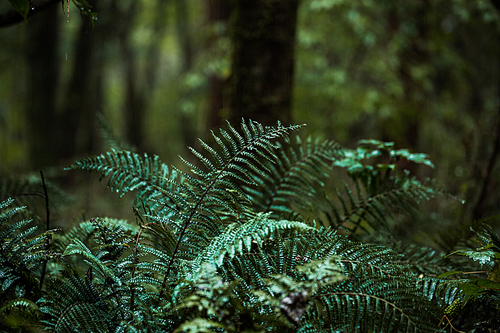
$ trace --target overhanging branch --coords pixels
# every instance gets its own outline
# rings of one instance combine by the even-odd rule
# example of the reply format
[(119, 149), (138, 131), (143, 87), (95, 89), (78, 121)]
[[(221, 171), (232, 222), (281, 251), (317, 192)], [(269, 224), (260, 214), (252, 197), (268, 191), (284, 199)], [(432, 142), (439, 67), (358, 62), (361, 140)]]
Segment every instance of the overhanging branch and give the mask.
[[(16, 11), (12, 9), (3, 13), (0, 13), (0, 28), (2, 28), (14, 25), (23, 22), (24, 18)], [(62, 0), (33, 0), (30, 7), (35, 8), (28, 13), (28, 18), (40, 12), (61, 1)]]

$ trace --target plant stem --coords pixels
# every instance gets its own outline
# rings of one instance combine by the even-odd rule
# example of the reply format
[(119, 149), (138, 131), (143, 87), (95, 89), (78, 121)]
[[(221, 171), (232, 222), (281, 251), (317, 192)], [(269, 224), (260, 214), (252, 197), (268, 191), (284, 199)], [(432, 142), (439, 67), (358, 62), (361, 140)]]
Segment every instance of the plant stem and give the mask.
[[(43, 197), (45, 201), (46, 215), (46, 230), (47, 232), (50, 228), (50, 217), (49, 202), (49, 198), (45, 181), (43, 172), (41, 169), (40, 172), (42, 182), (42, 186), (44, 190), (44, 195)], [(44, 279), (46, 272), (47, 260), (45, 260), (43, 265), (42, 270), (40, 281), (40, 290), (42, 290)], [(46, 243), (46, 250), (50, 249), (49, 248), (50, 243), (48, 240)]]

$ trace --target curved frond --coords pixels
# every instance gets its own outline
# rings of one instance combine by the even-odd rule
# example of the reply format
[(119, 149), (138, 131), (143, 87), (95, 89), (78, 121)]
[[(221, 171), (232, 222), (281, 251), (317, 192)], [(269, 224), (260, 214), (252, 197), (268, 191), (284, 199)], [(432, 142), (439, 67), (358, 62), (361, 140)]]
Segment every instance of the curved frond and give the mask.
[(134, 191), (138, 191), (136, 202), (139, 207), (141, 203), (146, 203), (150, 205), (154, 204), (154, 199), (168, 191), (174, 191), (172, 183), (177, 177), (176, 171), (170, 171), (167, 165), (161, 162), (160, 158), (156, 155), (150, 156), (147, 154), (141, 155), (127, 151), (117, 151), (113, 149), (111, 151), (99, 156), (82, 159), (65, 169), (67, 170), (80, 169), (99, 172), (101, 180), (109, 177), (108, 182), (108, 187), (122, 196), (126, 193)]
[(89, 280), (84, 280), (75, 273), (63, 272), (64, 279), (60, 280), (51, 280), (50, 285), (49, 293), (38, 302), (41, 312), (45, 314), (44, 322), (47, 329), (53, 332), (67, 332), (71, 331), (94, 332), (112, 332), (117, 325), (117, 313), (111, 309), (101, 294), (92, 284)]
[[(55, 259), (61, 257), (58, 253), (51, 251), (48, 247), (53, 234), (59, 230), (51, 230), (37, 234), (37, 227), (32, 225), (34, 220), (28, 219), (17, 220), (16, 217), (24, 211), (27, 207), (21, 207), (9, 208), (13, 203), (13, 199), (0, 202), (0, 228), (0, 248), (0, 297), (6, 301), (10, 299), (23, 297), (36, 299), (39, 296), (40, 290), (39, 274), (38, 269), (49, 260)], [(3, 222), (10, 223), (3, 227)]]
[(311, 231), (315, 231), (316, 229), (300, 222), (281, 220), (278, 221), (269, 219), (269, 214), (259, 214), (244, 224), (239, 224), (235, 223), (227, 226), (223, 232), (212, 240), (208, 247), (203, 251), (199, 255), (194, 261), (192, 272), (194, 279), (201, 268), (204, 262), (216, 265), (216, 267), (222, 266), (225, 259), (230, 260), (237, 255), (241, 255), (252, 251), (252, 247), (256, 247), (265, 242), (279, 230), (297, 230), (298, 232)]
[(343, 149), (340, 145), (332, 141), (314, 141), (309, 137), (304, 144), (297, 135), (294, 143), (278, 144), (275, 149), (273, 159), (267, 159), (264, 163), (265, 168), (250, 169), (255, 186), (247, 186), (246, 191), (251, 196), (252, 208), (261, 212), (273, 212), (273, 217), (281, 218), (292, 213), (298, 208), (303, 209), (308, 207), (316, 200), (318, 195), (316, 187), (324, 186), (324, 179), (329, 177), (329, 171), (334, 160), (342, 157)]
[(336, 199), (326, 198), (327, 206), (323, 209), (333, 227), (346, 229), (350, 231), (353, 237), (372, 235), (379, 238), (389, 236), (391, 230), (396, 224), (401, 215), (409, 215), (417, 213), (417, 208), (422, 201), (427, 201), (442, 193), (435, 185), (429, 182), (423, 183), (406, 173), (396, 173), (385, 177), (376, 176), (373, 182), (377, 182), (376, 191), (373, 186), (369, 192), (356, 181), (353, 187), (346, 184), (344, 194), (337, 190)]

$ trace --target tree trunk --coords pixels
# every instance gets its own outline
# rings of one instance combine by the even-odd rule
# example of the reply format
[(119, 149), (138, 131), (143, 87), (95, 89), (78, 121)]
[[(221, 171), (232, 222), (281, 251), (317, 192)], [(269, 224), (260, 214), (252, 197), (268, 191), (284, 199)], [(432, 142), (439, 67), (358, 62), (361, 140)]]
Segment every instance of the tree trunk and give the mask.
[(59, 72), (58, 47), (59, 9), (56, 5), (42, 13), (32, 17), (29, 21), (28, 57), (29, 67), (28, 101), (27, 106), (27, 124), (29, 148), (30, 168), (34, 170), (55, 165), (58, 157), (56, 118), (56, 100)]
[[(209, 79), (210, 98), (209, 113), (207, 125), (207, 130), (219, 128), (222, 126), (224, 114), (223, 114), (225, 105), (224, 100), (225, 99), (224, 88), (227, 84), (224, 79), (216, 75), (211, 75)], [(223, 24), (227, 26), (231, 11), (229, 0), (207, 0), (208, 12), (208, 23), (209, 27), (213, 27), (216, 24)], [(217, 41), (218, 36), (214, 35), (209, 37), (208, 42), (208, 47)]]
[(294, 57), (294, 49), (297, 19), (298, 0), (239, 0), (234, 2), (232, 27), (234, 47), (232, 76), (228, 86), (231, 91), (230, 106), (230, 119), (233, 123), (239, 123), (242, 117), (254, 119), (266, 125), (276, 124), (278, 120), (287, 125), (291, 122), (291, 102), (293, 79)]
[[(178, 39), (181, 51), (181, 75), (185, 75), (188, 71), (192, 69), (194, 56), (193, 54), (191, 34), (189, 30), (189, 18), (187, 4), (185, 0), (175, 0), (174, 4), (176, 13), (176, 27)], [(192, 114), (181, 111), (180, 118), (180, 123), (182, 140), (185, 145), (193, 147), (197, 145), (197, 136), (195, 123), (196, 122)], [(181, 100), (190, 98), (189, 93), (184, 92), (180, 97)]]
[(119, 38), (120, 48), (124, 69), (126, 75), (124, 108), (125, 130), (125, 135), (128, 141), (140, 151), (145, 151), (144, 144), (145, 134), (144, 130), (145, 122), (145, 99), (140, 84), (138, 84), (139, 78), (137, 67), (137, 60), (131, 45), (131, 36), (132, 28), (136, 13), (138, 4), (133, 2), (126, 11), (121, 13)]
[[(157, 81), (158, 66), (160, 62), (160, 52), (159, 47), (165, 33), (166, 18), (167, 16), (166, 9), (168, 0), (159, 0), (156, 4), (156, 8), (153, 19), (153, 33), (149, 39), (149, 43), (145, 51), (146, 55), (146, 64), (143, 69), (139, 65), (137, 54), (131, 45), (132, 32), (134, 27), (133, 23), (138, 12), (138, 3), (132, 2), (128, 9), (119, 14), (117, 18), (119, 28), (119, 38), (121, 54), (126, 77), (124, 114), (125, 124), (125, 135), (128, 141), (137, 148), (138, 151), (148, 151), (145, 145), (146, 141), (146, 115), (152, 91), (154, 91)], [(121, 11), (117, 8), (118, 13)]]
[(66, 96), (63, 112), (60, 118), (61, 122), (59, 126), (62, 134), (60, 145), (60, 153), (62, 158), (68, 159), (73, 158), (77, 155), (87, 155), (94, 152), (96, 144), (96, 127), (95, 116), (97, 112), (102, 112), (102, 61), (99, 49), (103, 46), (100, 42), (99, 35), (96, 31), (92, 31), (91, 23), (87, 20), (83, 20), (79, 29), (78, 38), (75, 45), (74, 54), (74, 63), (72, 76)]

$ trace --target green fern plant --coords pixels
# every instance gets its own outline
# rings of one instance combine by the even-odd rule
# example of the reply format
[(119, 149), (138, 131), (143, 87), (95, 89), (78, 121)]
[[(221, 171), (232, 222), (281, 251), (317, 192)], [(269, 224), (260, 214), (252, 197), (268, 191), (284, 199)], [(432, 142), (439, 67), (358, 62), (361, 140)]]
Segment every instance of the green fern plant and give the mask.
[[(68, 168), (97, 171), (102, 179), (108, 178), (108, 187), (120, 195), (133, 191), (137, 194), (133, 205), (138, 221), (137, 226), (109, 218), (96, 218), (75, 224), (66, 234), (57, 236), (50, 255), (61, 259), (48, 266), (49, 281), (28, 304), (18, 301), (14, 307), (20, 311), (36, 309), (47, 332), (113, 332), (281, 332), (285, 330), (300, 332), (433, 332), (443, 330), (439, 327), (441, 296), (436, 271), (424, 270), (423, 261), (435, 260), (422, 250), (406, 256), (381, 245), (353, 242), (354, 236), (373, 235), (390, 229), (401, 212), (411, 213), (421, 201), (429, 199), (440, 191), (433, 185), (397, 171), (396, 159), (401, 158), (431, 166), (427, 156), (394, 149), (391, 144), (364, 140), (356, 150), (347, 149), (332, 141), (290, 139), (289, 134), (302, 126), (286, 126), (265, 127), (253, 121), (241, 121), (241, 132), (231, 126), (212, 133), (214, 146), (200, 141), (203, 153), (190, 148), (197, 162), (182, 160), (187, 167), (183, 169), (167, 166), (158, 157), (119, 150), (80, 160)], [(339, 169), (346, 172), (350, 182), (344, 195), (326, 188), (329, 180)], [(21, 224), (13, 223), (7, 233), (22, 235)], [(390, 163), (373, 165), (369, 162), (386, 154)], [(30, 242), (22, 237), (9, 236), (7, 240), (22, 239), (23, 246)], [(333, 192), (333, 199), (323, 196), (323, 191)], [(341, 228), (352, 230), (348, 236), (341, 234)], [(316, 216), (329, 222), (315, 223)], [(32, 277), (36, 272), (28, 270), (26, 274)]]
[[(407, 331), (435, 329), (437, 323), (419, 317), (424, 310), (428, 314), (432, 308), (431, 298), (410, 266), (392, 263), (400, 256), (386, 248), (354, 244), (329, 229), (320, 230), (303, 223), (283, 220), (283, 215), (290, 215), (296, 207), (305, 208), (314, 204), (316, 189), (310, 183), (322, 185), (332, 166), (347, 167), (352, 178), (364, 186), (368, 198), (358, 197), (360, 204), (353, 204), (341, 224), (349, 222), (362, 229), (361, 220), (385, 222), (387, 212), (395, 208), (410, 210), (423, 198), (427, 199), (433, 195), (433, 189), (406, 175), (386, 174), (385, 178), (363, 165), (362, 160), (377, 155), (382, 148), (389, 149), (388, 145), (352, 152), (332, 142), (295, 141), (292, 145), (288, 139), (273, 142), (299, 126), (271, 128), (251, 121), (242, 123), (242, 134), (231, 127), (214, 135), (215, 148), (201, 141), (205, 154), (191, 149), (201, 164), (197, 165), (183, 160), (191, 170), (189, 174), (174, 167), (172, 173), (156, 159), (127, 152), (113, 151), (104, 155), (79, 161), (69, 168), (100, 171), (101, 179), (109, 176), (108, 187), (121, 193), (139, 189), (136, 204), (143, 207), (146, 216), (141, 229), (154, 237), (148, 240), (138, 238), (135, 252), (157, 257), (151, 262), (137, 262), (136, 269), (149, 278), (149, 284), (160, 288), (150, 300), (164, 306), (163, 319), (165, 323), (172, 322), (178, 312), (193, 305), (194, 299), (201, 302), (193, 288), (208, 265), (213, 265), (222, 281), (231, 285), (230, 300), (236, 294), (244, 309), (251, 308), (250, 316), (275, 312), (272, 306), (258, 301), (264, 291), (271, 298), (287, 293), (310, 293), (317, 304), (309, 309), (303, 321), (295, 317), (295, 323), (309, 328), (363, 331), (370, 327), (406, 327)], [(299, 290), (301, 276), (296, 268), (312, 260), (327, 261), (333, 255), (337, 257), (347, 279), (327, 285), (309, 286), (311, 290)], [(194, 326), (217, 328), (229, 324), (212, 313), (203, 319), (197, 316), (178, 326), (167, 326), (181, 331)], [(409, 152), (391, 150), (395, 156), (409, 158), (430, 165), (424, 155), (410, 156)], [(274, 281), (272, 276), (288, 276), (296, 285), (280, 286), (280, 279)], [(341, 311), (343, 304), (351, 304), (350, 308), (360, 308), (359, 313)], [(372, 308), (381, 310), (380, 320), (375, 320), (369, 315)], [(357, 322), (359, 326), (347, 327), (350, 322)], [(340, 312), (345, 321), (335, 318)], [(396, 313), (399, 319), (391, 320)], [(319, 308), (326, 312), (319, 314)], [(282, 293), (273, 292), (278, 288)]]
[[(38, 318), (38, 307), (34, 304), (42, 296), (42, 268), (48, 260), (57, 259), (60, 255), (49, 248), (52, 235), (58, 230), (51, 230), (36, 234), (37, 229), (33, 218), (29, 217), (25, 206), (13, 207), (14, 199), (10, 198), (0, 203), (0, 300), (0, 312), (3, 314), (0, 321), (0, 325), (12, 329), (17, 329), (25, 324), (26, 320), (15, 319), (22, 314), (25, 318)], [(20, 220), (17, 216), (23, 216)]]

